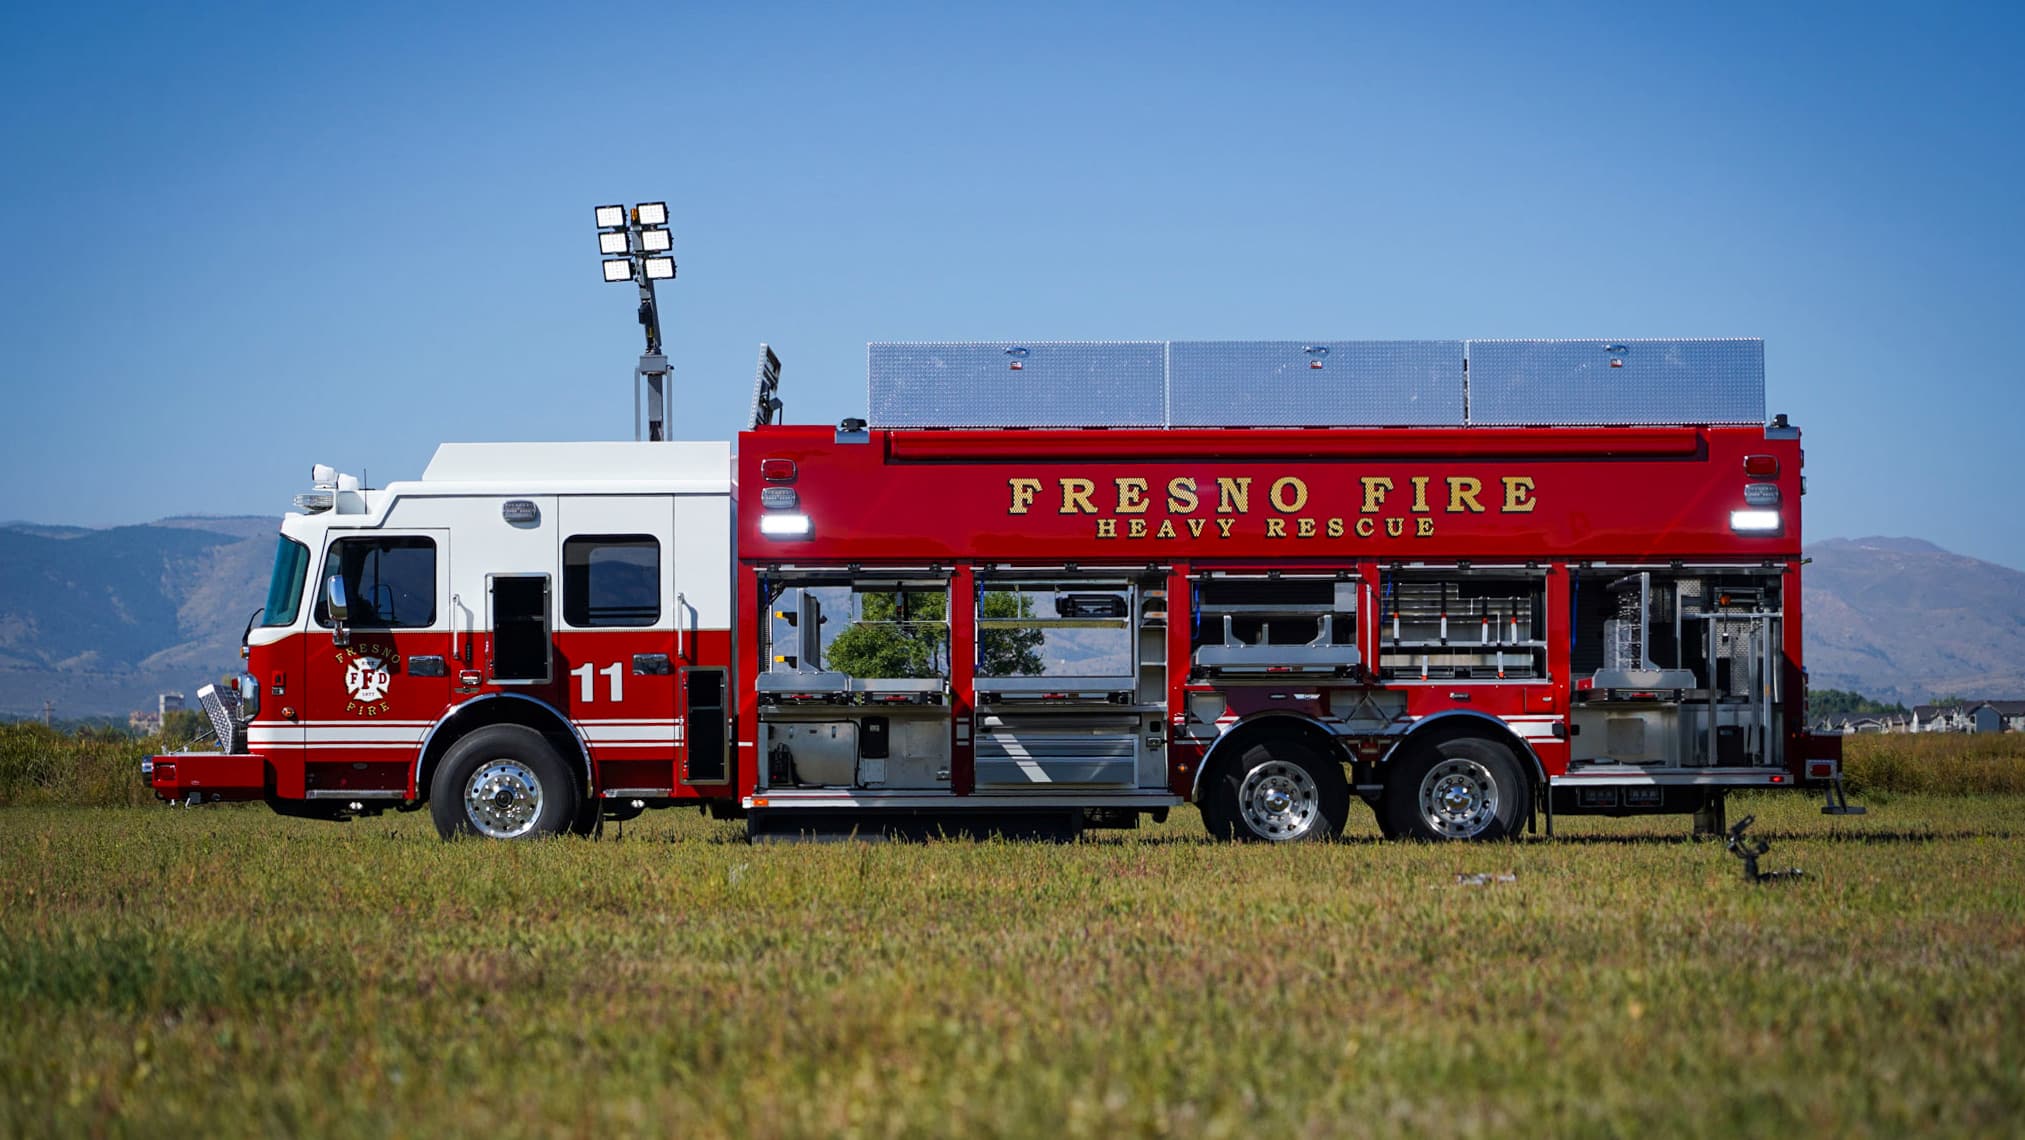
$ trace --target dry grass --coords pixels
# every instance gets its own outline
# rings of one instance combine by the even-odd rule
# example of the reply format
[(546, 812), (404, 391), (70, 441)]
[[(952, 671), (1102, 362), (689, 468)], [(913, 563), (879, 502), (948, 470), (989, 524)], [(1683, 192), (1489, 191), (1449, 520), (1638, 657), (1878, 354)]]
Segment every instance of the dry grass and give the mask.
[(1854, 794), (1897, 793), (1977, 795), (2025, 794), (2025, 734), (1929, 734), (1854, 735), (1844, 739), (1846, 781)]
[[(2025, 1118), (2025, 799), (1905, 796), (1869, 817), (1829, 819), (1799, 796), (1746, 801), (1777, 845), (1768, 863), (1806, 867), (1802, 882), (1754, 888), (1716, 845), (1685, 842), (1686, 821), (1563, 821), (1564, 840), (1481, 847), (1346, 843), (1289, 849), (1208, 844), (1191, 812), (1161, 827), (1066, 846), (962, 843), (747, 847), (738, 828), (685, 814), (650, 816), (601, 841), (441, 845), (419, 816), (320, 826), (250, 809), (0, 810), (0, 1135), (491, 1134), (1234, 1136), (1264, 1135), (2001, 1134)], [(1513, 872), (1515, 882), (1458, 887), (1458, 872)]]

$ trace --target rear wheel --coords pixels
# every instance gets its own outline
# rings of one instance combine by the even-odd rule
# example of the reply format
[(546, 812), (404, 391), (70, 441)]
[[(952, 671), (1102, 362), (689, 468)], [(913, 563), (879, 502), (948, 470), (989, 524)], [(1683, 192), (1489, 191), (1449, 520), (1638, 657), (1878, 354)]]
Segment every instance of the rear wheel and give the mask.
[(1265, 842), (1324, 841), (1340, 834), (1348, 815), (1349, 788), (1341, 765), (1306, 743), (1286, 737), (1261, 742), (1219, 767), (1202, 806), (1205, 824), (1213, 836)]
[(431, 789), (431, 814), (439, 833), (446, 839), (468, 836), (513, 840), (556, 834), (569, 829), (577, 815), (579, 796), (574, 777), (549, 743), (536, 730), (518, 725), (494, 725), (474, 731), (452, 747), (436, 770)]
[(1437, 741), (1404, 757), (1388, 775), (1381, 809), (1390, 835), (1428, 840), (1498, 840), (1516, 835), (1525, 815), (1527, 784), (1513, 751), (1502, 743), (1474, 736)]

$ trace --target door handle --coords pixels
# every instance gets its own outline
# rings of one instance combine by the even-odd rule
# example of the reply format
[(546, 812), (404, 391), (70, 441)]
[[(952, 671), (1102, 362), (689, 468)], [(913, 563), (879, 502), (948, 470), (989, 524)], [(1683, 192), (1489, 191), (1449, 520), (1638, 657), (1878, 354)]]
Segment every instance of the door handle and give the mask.
[(684, 647), (684, 634), (686, 623), (686, 597), (684, 593), (678, 592), (676, 599), (675, 615), (676, 623), (676, 652), (678, 657), (686, 661), (688, 656)]

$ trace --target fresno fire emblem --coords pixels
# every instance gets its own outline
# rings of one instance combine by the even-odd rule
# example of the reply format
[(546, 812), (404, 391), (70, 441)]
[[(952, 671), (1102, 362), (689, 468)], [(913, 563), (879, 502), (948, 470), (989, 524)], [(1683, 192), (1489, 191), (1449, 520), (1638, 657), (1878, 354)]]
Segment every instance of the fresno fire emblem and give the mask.
[(389, 694), (393, 675), (399, 665), (399, 655), (389, 647), (366, 644), (344, 650), (337, 655), (345, 670), (344, 683), (349, 695), (346, 711), (355, 715), (376, 716), (390, 712)]

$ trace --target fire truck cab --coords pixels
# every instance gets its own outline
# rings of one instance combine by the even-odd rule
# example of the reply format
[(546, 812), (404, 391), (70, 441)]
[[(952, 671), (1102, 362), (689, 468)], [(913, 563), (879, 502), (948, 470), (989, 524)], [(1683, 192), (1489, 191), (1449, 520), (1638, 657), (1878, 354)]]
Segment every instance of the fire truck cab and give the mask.
[(1841, 806), (1838, 742), (1806, 733), (1800, 605), (1800, 433), (1763, 412), (1763, 346), (1757, 341), (1010, 342), (871, 346), (869, 418), (831, 427), (778, 424), (767, 371), (735, 451), (724, 443), (445, 444), (419, 481), (368, 490), (324, 467), (283, 526), (268, 605), (247, 636), (248, 671), (233, 688), (205, 690), (222, 749), (153, 758), (151, 781), (164, 798), (263, 799), (284, 813), (329, 818), (428, 806), (444, 836), (580, 833), (651, 807), (690, 805), (747, 819), (754, 833), (908, 826), (1123, 826), (1195, 802), (1213, 835), (1269, 842), (1328, 838), (1363, 804), (1389, 837), (1506, 838), (1562, 814), (1689, 813), (1700, 831), (1720, 829), (1730, 790), (1816, 786)]

